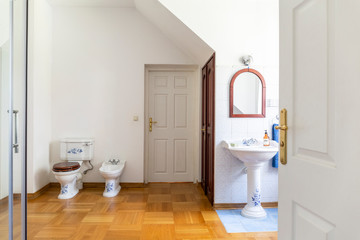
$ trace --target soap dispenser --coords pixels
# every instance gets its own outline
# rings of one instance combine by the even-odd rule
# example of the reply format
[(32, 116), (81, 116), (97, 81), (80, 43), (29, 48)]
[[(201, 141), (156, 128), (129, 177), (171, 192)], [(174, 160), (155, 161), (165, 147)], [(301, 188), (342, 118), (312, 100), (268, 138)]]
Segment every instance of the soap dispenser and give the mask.
[(268, 135), (267, 130), (265, 130), (265, 134), (263, 140), (263, 145), (266, 146), (270, 146), (270, 140)]

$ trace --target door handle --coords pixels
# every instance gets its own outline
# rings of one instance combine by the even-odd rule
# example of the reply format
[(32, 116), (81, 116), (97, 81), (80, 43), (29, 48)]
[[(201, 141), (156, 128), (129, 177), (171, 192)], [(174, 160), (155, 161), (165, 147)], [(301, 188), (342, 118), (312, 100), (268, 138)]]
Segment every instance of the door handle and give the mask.
[(14, 138), (14, 142), (13, 146), (14, 150), (15, 153), (19, 153), (19, 149), (18, 136), (18, 113), (19, 111), (17, 110), (15, 110), (13, 111), (15, 124), (14, 129), (14, 134), (15, 134)]
[(286, 165), (287, 163), (287, 132), (288, 128), (287, 123), (287, 111), (285, 108), (280, 111), (280, 122), (279, 126), (277, 126), (274, 128), (280, 130), (280, 139), (279, 143), (280, 147), (280, 160), (281, 164)]
[(282, 126), (275, 126), (275, 129), (282, 130), (286, 130), (289, 128), (285, 125), (280, 125)]
[[(18, 136), (18, 115), (19, 111), (17, 110), (13, 110), (12, 114), (14, 114), (14, 137), (12, 147), (13, 145), (14, 153), (19, 153), (19, 149)], [(7, 112), (9, 113), (9, 109)]]
[(158, 121), (153, 121), (151, 117), (149, 119), (149, 132), (152, 132), (152, 124), (156, 124), (157, 122)]

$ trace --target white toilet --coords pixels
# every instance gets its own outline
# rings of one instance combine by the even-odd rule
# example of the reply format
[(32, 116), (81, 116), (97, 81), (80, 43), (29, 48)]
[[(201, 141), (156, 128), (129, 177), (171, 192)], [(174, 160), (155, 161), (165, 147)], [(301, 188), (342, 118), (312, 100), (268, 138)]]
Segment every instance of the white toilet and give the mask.
[(58, 198), (60, 199), (69, 199), (75, 196), (79, 191), (82, 187), (82, 174), (80, 171), (81, 166), (83, 162), (87, 162), (91, 165), (90, 161), (93, 159), (93, 139), (67, 139), (62, 139), (60, 142), (60, 159), (64, 161), (53, 165), (52, 171), (56, 178), (61, 185), (60, 195), (59, 193)]
[(114, 160), (105, 161), (102, 165), (99, 170), (101, 174), (105, 179), (106, 180), (105, 187), (103, 194), (104, 197), (113, 197), (117, 195), (120, 191), (121, 187), (119, 184), (120, 177), (122, 173), (125, 166), (126, 161), (124, 160), (118, 160), (112, 159)]

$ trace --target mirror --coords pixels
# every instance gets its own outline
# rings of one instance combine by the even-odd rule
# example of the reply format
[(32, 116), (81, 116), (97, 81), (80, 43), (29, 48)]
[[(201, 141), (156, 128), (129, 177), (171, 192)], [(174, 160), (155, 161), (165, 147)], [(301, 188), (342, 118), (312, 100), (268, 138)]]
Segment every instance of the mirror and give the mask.
[(253, 69), (247, 68), (239, 71), (235, 73), (231, 81), (230, 86), (230, 117), (245, 118), (264, 118), (266, 106), (265, 105), (265, 94), (266, 90), (265, 81), (262, 75), (257, 71)]

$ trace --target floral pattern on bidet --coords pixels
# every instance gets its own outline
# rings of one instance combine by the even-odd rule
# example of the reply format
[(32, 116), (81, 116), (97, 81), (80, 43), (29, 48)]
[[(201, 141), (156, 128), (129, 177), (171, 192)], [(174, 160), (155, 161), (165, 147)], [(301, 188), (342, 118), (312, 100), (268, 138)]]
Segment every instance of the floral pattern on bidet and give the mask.
[(79, 154), (83, 152), (83, 150), (79, 148), (73, 148), (68, 151), (67, 152), (67, 153), (72, 154)]
[(254, 206), (260, 206), (261, 202), (261, 196), (259, 192), (260, 192), (258, 188), (257, 187), (255, 193), (253, 193), (253, 196), (251, 197), (252, 199), (253, 204), (254, 202)]
[(106, 188), (106, 192), (108, 192), (113, 191), (114, 187), (114, 183), (107, 183), (105, 187)]
[(64, 185), (66, 186), (61, 186), (61, 194), (64, 194), (68, 193), (68, 185)]

